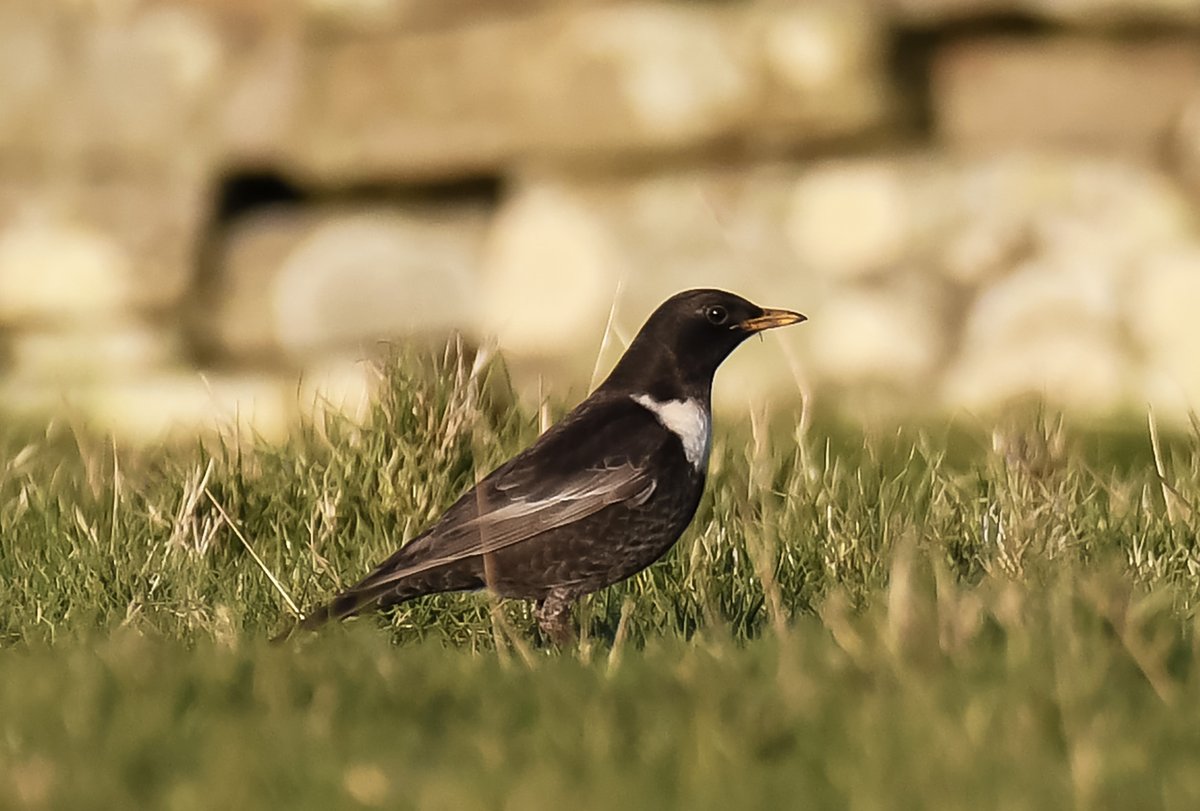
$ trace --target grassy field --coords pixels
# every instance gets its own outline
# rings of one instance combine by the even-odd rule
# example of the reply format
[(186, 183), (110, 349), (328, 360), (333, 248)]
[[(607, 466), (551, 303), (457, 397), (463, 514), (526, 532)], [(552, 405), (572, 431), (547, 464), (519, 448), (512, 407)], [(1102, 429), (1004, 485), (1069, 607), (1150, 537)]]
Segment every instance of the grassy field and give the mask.
[(289, 600), (307, 606), (358, 576), (426, 523), (477, 477), (536, 436), (538, 417), (513, 407), (498, 370), (409, 358), (388, 367), (386, 393), (369, 427), (316, 424), (283, 449), (233, 442), (132, 454), (61, 422), (41, 431), (3, 429), (0, 453), (0, 808), (812, 808), (1200, 808), (1200, 515), (1200, 442), (1194, 434), (1164, 437), (1156, 454), (1145, 435), (1066, 429), (1036, 411), (1007, 419), (1001, 429), (926, 427), (867, 434), (785, 413), (755, 425), (719, 424), (708, 494), (693, 526), (665, 562), (583, 604), (579, 647), (557, 653), (540, 645), (527, 607), (473, 595), (429, 599), (271, 648), (264, 640), (287, 622)]

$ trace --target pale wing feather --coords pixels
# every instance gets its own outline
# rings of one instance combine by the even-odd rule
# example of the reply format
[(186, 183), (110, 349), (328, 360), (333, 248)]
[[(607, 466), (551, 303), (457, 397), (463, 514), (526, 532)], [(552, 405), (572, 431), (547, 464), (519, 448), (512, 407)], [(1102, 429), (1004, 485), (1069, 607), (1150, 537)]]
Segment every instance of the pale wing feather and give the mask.
[(618, 467), (588, 472), (548, 498), (514, 498), (491, 510), (484, 504), (479, 505), (485, 511), (473, 518), (443, 527), (432, 527), (428, 540), (436, 545), (440, 553), (407, 566), (390, 570), (359, 585), (375, 589), (425, 571), (477, 555), (491, 554), (554, 529), (576, 522), (618, 503), (643, 504), (653, 493), (656, 483), (645, 471), (628, 463)]

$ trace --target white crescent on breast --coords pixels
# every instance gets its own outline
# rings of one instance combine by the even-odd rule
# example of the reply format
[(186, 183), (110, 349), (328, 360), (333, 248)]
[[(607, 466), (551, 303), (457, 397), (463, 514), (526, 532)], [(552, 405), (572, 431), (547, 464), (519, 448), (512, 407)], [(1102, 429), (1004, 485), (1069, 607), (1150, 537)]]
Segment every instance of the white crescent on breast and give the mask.
[(645, 394), (632, 396), (633, 400), (654, 414), (661, 424), (680, 438), (687, 459), (699, 472), (706, 467), (711, 445), (711, 416), (708, 409), (696, 399), (659, 401)]

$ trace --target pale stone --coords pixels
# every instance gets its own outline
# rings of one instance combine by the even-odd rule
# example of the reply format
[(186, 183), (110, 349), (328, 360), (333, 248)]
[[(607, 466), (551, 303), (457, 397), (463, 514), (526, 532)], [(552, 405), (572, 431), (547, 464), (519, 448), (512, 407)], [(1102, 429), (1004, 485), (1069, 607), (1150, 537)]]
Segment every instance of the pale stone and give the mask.
[[(48, 179), (16, 173), (7, 177), (0, 173), (0, 241), (19, 268), (20, 286), (45, 287), (48, 303), (38, 305), (32, 317), (67, 315), (79, 309), (68, 304), (78, 298), (84, 311), (110, 309), (117, 304), (142, 311), (167, 311), (179, 305), (192, 284), (201, 227), (209, 202), (202, 179), (194, 174), (157, 167), (142, 174), (90, 176), (70, 175)], [(46, 274), (33, 272), (42, 266), (50, 267)]]
[(286, 438), (295, 412), (290, 400), (296, 391), (282, 380), (255, 376), (234, 377), (225, 375), (178, 372), (125, 381), (114, 381), (79, 391), (78, 401), (83, 414), (95, 428), (111, 433), (123, 442), (140, 445), (216, 433), (228, 439), (249, 442), (259, 439), (277, 443)]
[(622, 273), (623, 261), (596, 214), (563, 188), (550, 185), (530, 185), (520, 192), (499, 211), (485, 250), (483, 264), (482, 322), (484, 331), (496, 336), (501, 348), (521, 355), (550, 355), (577, 352), (599, 340)]
[(881, 22), (864, 3), (829, 1), (823, 2), (789, 3), (760, 2), (760, 26), (749, 50), (758, 55), (766, 80), (759, 107), (754, 111), (753, 133), (744, 141), (794, 141), (804, 138), (803, 133), (826, 133), (825, 137), (861, 131), (878, 125), (890, 113), (889, 89), (884, 77), (883, 55), (886, 50)]
[(308, 369), (298, 378), (266, 374), (233, 374), (172, 369), (144, 370), (140, 375), (78, 379), (55, 379), (38, 370), (29, 375), (21, 371), (0, 378), (0, 413), (35, 418), (66, 416), (86, 424), (93, 430), (113, 435), (119, 444), (140, 446), (216, 435), (247, 444), (260, 440), (275, 443), (285, 440), (301, 418), (322, 422), (333, 413), (360, 424), (368, 419), (381, 379), (370, 364), (336, 359)]
[(974, 161), (961, 165), (938, 162), (924, 186), (919, 188), (913, 203), (914, 210), (925, 212), (933, 221), (924, 229), (919, 251), (931, 256), (930, 266), (958, 285), (977, 285), (1006, 272), (1030, 250), (1030, 210), (1027, 191), (1018, 185), (1032, 174), (1021, 165), (1013, 166), (1011, 161), (1000, 158), (988, 161)]
[(946, 374), (943, 386), (943, 400), (949, 406), (984, 410), (1027, 395), (1040, 395), (1053, 404), (1090, 415), (1113, 413), (1126, 403), (1131, 360), (1118, 338), (1124, 302), (1121, 260), (1109, 258), (1110, 267), (1103, 267), (1106, 257), (1094, 253), (1061, 251), (1025, 262), (1018, 270), (985, 288), (975, 300), (964, 328), (958, 356)]
[(853, 63), (857, 55), (853, 49), (845, 48), (845, 37), (841, 29), (845, 15), (833, 13), (830, 6), (825, 13), (814, 13), (809, 9), (797, 8), (778, 13), (765, 37), (766, 52), (769, 63), (788, 85), (803, 89), (814, 88), (831, 85), (858, 66)]
[(638, 2), (616, 4), (555, 4), (540, 13), (487, 18), (468, 26), (401, 35), (329, 39), (307, 54), (301, 119), (288, 148), (301, 170), (324, 181), (376, 176), (419, 177), (496, 171), (517, 161), (539, 160), (587, 165), (627, 161), (631, 156), (716, 148), (723, 144), (808, 143), (870, 128), (883, 120), (887, 108), (872, 23), (859, 4), (792, 4), (752, 3), (731, 5)]
[(144, 310), (173, 311), (182, 304), (193, 286), (198, 252), (211, 205), (210, 190), (203, 175), (180, 168), (131, 179), (114, 178), (111, 182), (89, 182), (67, 192), (62, 216), (100, 230), (122, 247), (132, 262), (130, 298), (134, 306)]
[(58, 125), (53, 135), (58, 149), (88, 159), (161, 162), (167, 160), (196, 165), (206, 160), (210, 144), (207, 136), (213, 128), (209, 103), (216, 90), (222, 63), (221, 47), (212, 26), (198, 9), (167, 5), (97, 15), (81, 26), (83, 37), (67, 58), (73, 69), (72, 102), (58, 110)]
[(302, 374), (298, 394), (299, 407), (301, 415), (315, 421), (322, 421), (327, 415), (334, 414), (340, 415), (357, 424), (364, 424), (369, 418), (381, 381), (379, 371), (368, 362), (348, 359), (334, 359), (306, 369)]
[(221, 137), (221, 150), (226, 160), (236, 165), (276, 166), (285, 157), (290, 135), (295, 126), (300, 103), (304, 53), (304, 30), (298, 21), (283, 14), (264, 24), (241, 23), (238, 27), (239, 48), (228, 54), (223, 90), (216, 102), (220, 107), (214, 114)]
[(1036, 238), (1047, 249), (1109, 256), (1111, 260), (1127, 262), (1140, 256), (1147, 250), (1192, 234), (1194, 211), (1175, 184), (1159, 173), (1119, 161), (1063, 161), (1058, 172), (1048, 171), (1047, 160), (1029, 167), (1028, 185), (1039, 185), (1038, 172), (1042, 174), (1041, 187), (1045, 189), (1050, 179), (1057, 178), (1058, 187), (1043, 197), (1035, 196), (1030, 201), (1030, 217)]
[(819, 166), (804, 175), (795, 188), (787, 222), (788, 235), (800, 260), (810, 272), (840, 277), (855, 277), (881, 271), (902, 260), (908, 247), (910, 199), (903, 174), (896, 166), (881, 162), (837, 162)]
[(31, 378), (37, 377), (78, 381), (106, 377), (128, 377), (166, 367), (179, 362), (184, 352), (179, 334), (165, 328), (136, 322), (117, 322), (110, 324), (98, 324), (84, 328), (30, 328), (16, 332), (10, 342), (9, 354), (13, 373)]
[(100, 380), (79, 386), (38, 377), (12, 376), (0, 380), (0, 407), (5, 413), (39, 418), (65, 416), (87, 425), (89, 429), (111, 435), (119, 445), (148, 446), (168, 441), (191, 442), (196, 438), (214, 435), (248, 444), (260, 439), (278, 443), (286, 438), (295, 418), (295, 384), (275, 377), (211, 375), (180, 370), (155, 373), (132, 379)]
[(941, 403), (948, 408), (987, 412), (1030, 396), (1039, 396), (1054, 406), (1089, 416), (1111, 415), (1121, 410), (1128, 401), (1129, 361), (1112, 332), (1106, 330), (1051, 328), (1018, 337), (1002, 344), (983, 344), (967, 349), (946, 372), (941, 387)]
[(271, 303), (272, 281), (289, 254), (307, 232), (307, 218), (301, 213), (288, 210), (268, 211), (245, 217), (230, 229), (211, 277), (205, 280), (205, 300), (201, 302), (202, 328), (198, 336), (206, 351), (218, 355), (249, 357), (277, 354), (281, 351), (274, 328)]
[(54, 106), (54, 95), (64, 78), (64, 69), (50, 34), (53, 24), (52, 15), (32, 7), (15, 4), (0, 4), (0, 149), (7, 151), (31, 151), (37, 149), (37, 142), (49, 127)]
[(910, 191), (913, 210), (937, 213), (932, 221), (921, 225), (918, 252), (931, 255), (930, 265), (958, 283), (976, 284), (1002, 275), (1033, 259), (1086, 266), (1107, 277), (1124, 275), (1136, 258), (1155, 246), (1184, 238), (1190, 233), (1193, 213), (1185, 197), (1164, 176), (1139, 166), (1111, 160), (1018, 153), (977, 160), (954, 162), (930, 173), (927, 183), (917, 183)]
[(1098, 263), (1104, 258), (1090, 255), (1060, 254), (1056, 259), (1032, 261), (984, 290), (977, 298), (970, 312), (963, 339), (969, 347), (983, 346), (1000, 347), (1021, 341), (1025, 335), (1044, 333), (1055, 328), (1070, 329), (1079, 325), (1105, 330), (1115, 329), (1120, 315), (1122, 303), (1121, 287), (1115, 283), (1113, 272), (1106, 272)]
[(138, 19), (134, 26), (137, 46), (152, 52), (161, 60), (160, 64), (167, 72), (174, 87), (185, 93), (204, 92), (215, 78), (221, 62), (220, 46), (202, 15), (185, 6), (167, 6), (149, 10)]
[(902, 19), (922, 25), (954, 22), (959, 20), (992, 15), (1016, 8), (1026, 8), (1030, 5), (1029, 0), (884, 0), (884, 6)]
[(752, 99), (754, 79), (727, 34), (728, 21), (721, 16), (676, 6), (647, 4), (600, 9), (573, 19), (561, 49), (579, 59), (617, 70), (616, 80), (638, 126), (650, 139), (702, 137), (741, 114)]
[(1169, 416), (1184, 419), (1189, 411), (1200, 411), (1200, 320), (1197, 316), (1197, 304), (1200, 300), (1200, 241), (1163, 249), (1145, 258), (1138, 268), (1128, 306), (1128, 325), (1145, 360), (1143, 399)]
[(72, 406), (68, 398), (69, 391), (64, 389), (61, 382), (54, 382), (41, 378), (31, 378), (14, 374), (0, 375), (0, 421), (12, 417), (18, 417), (28, 420), (40, 420), (51, 416), (77, 413), (78, 409)]
[(114, 241), (91, 229), (65, 224), (20, 222), (0, 232), (0, 323), (30, 320), (107, 316), (128, 306), (132, 298), (132, 277), (129, 257)]
[(977, 150), (1048, 147), (1118, 151), (1142, 157), (1156, 158), (1184, 101), (1200, 86), (1200, 51), (1191, 40), (1174, 39), (1115, 43), (1091, 38), (1004, 38), (959, 40), (940, 53), (933, 68), (932, 96), (937, 130), (943, 141), (954, 148)]
[(228, 239), (221, 271), (215, 280), (211, 340), (221, 353), (249, 356), (282, 352), (299, 358), (346, 348), (372, 354), (378, 341), (401, 336), (444, 334), (476, 321), (477, 278), (485, 221), (475, 207), (419, 210), (380, 206), (356, 208), (329, 208), (300, 212), (281, 210), (256, 215), (239, 224)]
[(941, 356), (944, 339), (941, 313), (934, 297), (917, 286), (912, 289), (842, 289), (834, 292), (810, 313), (812, 320), (803, 327), (810, 369), (817, 379), (843, 386), (862, 384), (885, 383), (902, 390), (915, 390), (928, 380)]
[(961, 227), (946, 234), (938, 266), (951, 280), (961, 283), (975, 285), (1000, 274), (1026, 244), (1025, 225), (996, 216), (965, 222)]
[(338, 218), (315, 229), (287, 258), (272, 282), (271, 300), (279, 344), (288, 352), (300, 354), (403, 334), (445, 332), (472, 321), (471, 307), (476, 298), (474, 276), (478, 248), (476, 228), (463, 233), (452, 225), (441, 230), (435, 222), (417, 224), (403, 217), (374, 212)]

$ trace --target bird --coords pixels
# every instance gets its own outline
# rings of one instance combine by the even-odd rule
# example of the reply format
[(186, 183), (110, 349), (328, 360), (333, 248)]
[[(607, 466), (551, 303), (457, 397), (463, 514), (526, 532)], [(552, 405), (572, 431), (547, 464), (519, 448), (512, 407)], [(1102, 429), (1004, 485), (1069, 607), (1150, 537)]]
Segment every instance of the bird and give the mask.
[(692, 521), (704, 491), (712, 435), (711, 390), (717, 368), (745, 339), (762, 331), (805, 321), (805, 315), (790, 310), (762, 308), (735, 294), (717, 289), (692, 289), (672, 296), (653, 311), (605, 380), (590, 395), (526, 449), (495, 469), (455, 501), (442, 516), (353, 585), (312, 611), (275, 638), (285, 639), (297, 628), (311, 631), (328, 622), (437, 593), (487, 590), (499, 596), (534, 601), (534, 617), (544, 637), (555, 646), (569, 645), (575, 635), (570, 609), (578, 599), (634, 575), (657, 561), (670, 549)]

